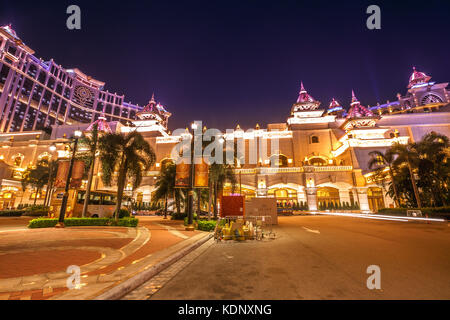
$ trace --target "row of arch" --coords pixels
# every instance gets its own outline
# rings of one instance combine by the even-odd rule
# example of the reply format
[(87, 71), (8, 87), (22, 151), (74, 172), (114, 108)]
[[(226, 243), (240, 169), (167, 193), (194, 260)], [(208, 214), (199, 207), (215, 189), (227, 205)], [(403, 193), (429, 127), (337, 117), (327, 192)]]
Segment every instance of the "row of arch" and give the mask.
[[(13, 167), (21, 167), (25, 158), (25, 157), (22, 153), (19, 153), (15, 154), (11, 157)], [(46, 159), (49, 160), (52, 158), (52, 155), (47, 152), (44, 152), (39, 155), (37, 159), (39, 161)]]
[[(354, 197), (353, 192), (350, 191), (351, 188), (347, 187), (345, 189), (348, 194), (348, 198), (341, 198), (340, 192), (339, 188), (327, 186), (319, 186), (317, 190), (317, 203), (327, 206), (333, 202), (334, 207), (347, 201), (350, 205), (358, 201)], [(287, 186), (283, 187), (279, 186), (269, 187), (268, 190), (267, 196), (276, 198), (278, 206), (287, 207), (293, 207), (299, 204), (298, 190), (293, 187)], [(368, 187), (368, 196), (369, 206), (372, 211), (377, 211), (377, 210), (385, 207), (385, 203), (383, 195), (382, 189), (378, 187)], [(241, 194), (246, 196), (246, 198), (251, 198), (256, 196), (256, 192), (255, 188), (247, 186), (241, 186)], [(226, 186), (224, 190), (224, 195), (231, 195), (231, 186)]]
[[(322, 166), (333, 165), (335, 164), (333, 160), (328, 158), (324, 156), (314, 155), (304, 160), (303, 164), (307, 165), (316, 166)], [(288, 167), (292, 161), (286, 155), (282, 154), (273, 154), (269, 159), (269, 163), (266, 164), (278, 167)], [(164, 158), (159, 162), (159, 166), (163, 167), (166, 163), (174, 163), (173, 159), (169, 158)], [(340, 161), (339, 165), (344, 165), (344, 161)]]

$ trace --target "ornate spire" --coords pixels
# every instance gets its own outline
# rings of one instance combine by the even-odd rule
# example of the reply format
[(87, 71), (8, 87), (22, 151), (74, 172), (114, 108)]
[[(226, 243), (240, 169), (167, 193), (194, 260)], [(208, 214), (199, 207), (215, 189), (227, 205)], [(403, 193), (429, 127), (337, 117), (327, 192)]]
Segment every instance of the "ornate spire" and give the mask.
[(154, 111), (154, 107), (156, 106), (155, 96), (153, 92), (152, 97), (148, 104), (143, 108), (142, 113), (150, 113)]
[(159, 103), (157, 103), (155, 98), (155, 94), (153, 93), (151, 98), (148, 104), (139, 112), (135, 115), (141, 120), (154, 120), (158, 122), (164, 126), (166, 129), (167, 127), (168, 119), (171, 115), (171, 113), (167, 111), (163, 105)]
[(329, 105), (329, 109), (334, 109), (339, 107), (342, 108), (338, 101), (336, 100), (334, 99), (336, 98), (332, 98), (332, 100)]
[(347, 118), (357, 118), (372, 117), (374, 116), (373, 112), (368, 109), (360, 104), (360, 103), (356, 97), (354, 92), (352, 89), (352, 100), (350, 110), (348, 111)]
[(12, 27), (12, 24), (10, 23), (7, 25), (1, 26), (0, 29), (2, 29), (6, 31), (8, 33), (15, 38), (19, 39), (18, 38), (17, 33), (15, 31)]
[(104, 115), (102, 114), (95, 122), (91, 123), (89, 127), (85, 130), (88, 132), (92, 132), (94, 128), (94, 125), (97, 125), (97, 128), (98, 132), (111, 133), (112, 133), (112, 131)]
[(301, 86), (298, 98), (296, 102), (293, 106), (291, 110), (291, 113), (301, 111), (310, 111), (315, 110), (319, 107), (320, 103), (320, 102), (315, 100), (312, 96), (309, 95), (307, 91), (304, 87), (303, 82), (301, 82)]
[(353, 88), (352, 90), (352, 96), (351, 105), (358, 103), (359, 103), (358, 99), (356, 97)]
[(299, 96), (297, 100), (297, 103), (313, 102), (315, 101), (313, 97), (308, 94), (304, 87), (303, 83), (301, 81), (301, 88), (299, 94)]
[(413, 72), (411, 76), (410, 77), (408, 87), (409, 88), (413, 87), (415, 85), (423, 83), (428, 83), (431, 78), (431, 76), (429, 76), (422, 72), (416, 71), (416, 69), (417, 68), (413, 67)]
[(301, 80), (301, 88), (300, 93), (304, 93), (302, 92), (306, 93), (306, 89), (305, 91), (303, 83)]
[(341, 117), (344, 111), (343, 107), (340, 104), (335, 98), (332, 98), (332, 101), (330, 102), (328, 110), (327, 109), (327, 114), (330, 114), (337, 115), (340, 117)]

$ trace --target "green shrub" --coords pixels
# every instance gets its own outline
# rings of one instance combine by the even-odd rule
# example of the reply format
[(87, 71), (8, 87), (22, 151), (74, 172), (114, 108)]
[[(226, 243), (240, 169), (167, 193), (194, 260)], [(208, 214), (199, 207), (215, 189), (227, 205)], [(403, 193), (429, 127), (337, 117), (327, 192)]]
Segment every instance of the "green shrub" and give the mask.
[(118, 223), (117, 224), (118, 226), (129, 227), (137, 227), (139, 220), (133, 217), (127, 217), (125, 218), (119, 219)]
[(183, 220), (187, 217), (187, 213), (179, 213), (174, 212), (171, 216), (171, 220)]
[(130, 214), (128, 210), (126, 209), (120, 209), (119, 214), (119, 219), (126, 218), (126, 217), (130, 217)]
[[(80, 226), (115, 226), (113, 225), (128, 227), (137, 227), (139, 220), (135, 218), (127, 218), (119, 219), (117, 225), (113, 218), (65, 218), (64, 221), (65, 226), (69, 227)], [(57, 223), (59, 219), (43, 218), (38, 218), (30, 221), (28, 227), (29, 228), (43, 228), (54, 227)]]
[(217, 221), (213, 220), (198, 220), (198, 230), (207, 231), (213, 231), (215, 228)]
[[(188, 219), (187, 215), (184, 219), (184, 225), (187, 226), (188, 224)], [(193, 221), (197, 221), (198, 219), (198, 217), (196, 213), (194, 213), (193, 217)]]
[(33, 205), (28, 207), (27, 206), (24, 210), (26, 211), (22, 214), (25, 216), (42, 217), (48, 216), (49, 208), (48, 206), (38, 205)]
[(0, 217), (19, 217), (23, 215), (25, 211), (23, 210), (3, 210), (1, 211), (0, 212)]
[(38, 219), (34, 219), (29, 222), (28, 228), (46, 228), (53, 227), (57, 224), (58, 220), (59, 219), (40, 218), (36, 218)]
[(111, 218), (68, 218), (64, 219), (64, 224), (69, 227), (72, 226), (107, 226), (112, 224)]

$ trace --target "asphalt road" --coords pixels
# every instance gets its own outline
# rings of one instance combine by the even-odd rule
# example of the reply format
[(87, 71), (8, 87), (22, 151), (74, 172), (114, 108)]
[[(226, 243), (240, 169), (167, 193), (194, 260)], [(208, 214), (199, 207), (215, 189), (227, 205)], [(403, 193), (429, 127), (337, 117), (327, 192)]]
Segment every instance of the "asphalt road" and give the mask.
[[(178, 273), (153, 295), (151, 299), (450, 299), (450, 228), (447, 223), (434, 224), (397, 222), (325, 216), (297, 216), (293, 217), (281, 217), (275, 230), (278, 236), (275, 240), (259, 241), (218, 243), (211, 246), (202, 254)], [(381, 289), (368, 290), (366, 283), (369, 276), (366, 271), (369, 265), (378, 265), (381, 271)]]

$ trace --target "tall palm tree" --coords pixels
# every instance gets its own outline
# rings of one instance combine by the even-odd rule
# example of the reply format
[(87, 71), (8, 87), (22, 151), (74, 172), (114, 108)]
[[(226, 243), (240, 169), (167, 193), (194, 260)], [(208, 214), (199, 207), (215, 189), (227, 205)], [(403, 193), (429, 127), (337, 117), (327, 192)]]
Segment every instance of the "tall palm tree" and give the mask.
[(86, 187), (85, 197), (83, 207), (82, 213), (82, 217), (86, 216), (87, 211), (90, 198), (91, 189), (94, 173), (95, 163), (95, 159), (97, 151), (98, 139), (98, 125), (94, 123), (93, 129), (90, 135), (85, 135), (82, 139), (81, 144), (88, 148), (87, 153), (88, 164), (89, 170), (88, 179)]
[(373, 151), (369, 153), (369, 156), (372, 156), (367, 166), (371, 169), (378, 168), (388, 168), (389, 174), (391, 178), (391, 181), (394, 192), (394, 200), (397, 207), (400, 207), (399, 199), (399, 194), (394, 175), (394, 168), (395, 154), (389, 149), (384, 153), (380, 151)]
[(218, 195), (223, 189), (225, 183), (230, 181), (233, 191), (236, 186), (237, 180), (234, 174), (233, 167), (232, 165), (222, 163), (222, 164), (214, 163), (210, 165), (209, 173), (209, 177), (213, 191), (213, 198), (214, 218), (217, 218), (218, 212)]
[(390, 150), (396, 157), (395, 162), (394, 160), (394, 165), (399, 166), (405, 163), (408, 167), (409, 172), (412, 186), (414, 191), (414, 194), (418, 208), (422, 207), (418, 189), (417, 184), (413, 170), (413, 167), (415, 167), (418, 161), (418, 155), (416, 150), (414, 144), (409, 144), (405, 145), (397, 143), (392, 146)]
[(49, 160), (51, 161), (44, 160), (47, 162), (48, 172), (48, 179), (46, 196), (44, 202), (44, 206), (49, 206), (51, 202), (51, 195), (53, 191), (53, 188), (57, 173), (58, 165), (58, 161), (56, 160)]
[(102, 179), (106, 186), (111, 184), (114, 172), (118, 172), (117, 183), (117, 201), (115, 213), (115, 219), (118, 220), (121, 206), (124, 188), (128, 179), (132, 180), (133, 188), (136, 189), (142, 181), (143, 173), (150, 168), (155, 161), (155, 154), (149, 143), (143, 137), (140, 133), (133, 131), (127, 134), (109, 133), (104, 135), (99, 138), (99, 143), (100, 159), (102, 167)]
[(164, 200), (164, 218), (167, 219), (167, 215), (168, 197), (172, 196), (177, 205), (177, 209), (179, 213), (179, 206), (181, 194), (181, 189), (175, 188), (176, 166), (172, 161), (167, 163), (163, 163), (155, 185), (156, 189), (153, 195), (152, 199), (155, 203), (161, 200)]
[(48, 160), (45, 159), (38, 162), (35, 167), (28, 167), (24, 172), (22, 176), (22, 186), (30, 185), (34, 187), (36, 191), (34, 200), (33, 205), (35, 205), (37, 200), (38, 195), (43, 188), (49, 181), (49, 171)]

